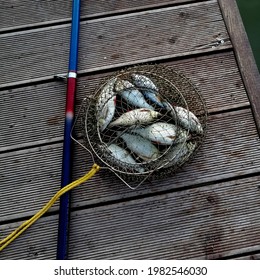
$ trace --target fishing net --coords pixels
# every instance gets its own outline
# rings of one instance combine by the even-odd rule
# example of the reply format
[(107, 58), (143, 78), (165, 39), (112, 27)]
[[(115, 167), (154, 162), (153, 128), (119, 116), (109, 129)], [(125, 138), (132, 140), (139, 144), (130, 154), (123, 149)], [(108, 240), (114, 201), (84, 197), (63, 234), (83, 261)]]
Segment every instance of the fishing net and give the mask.
[(135, 188), (149, 177), (154, 178), (164, 177), (174, 173), (194, 156), (205, 138), (207, 119), (207, 112), (205, 103), (199, 91), (189, 79), (184, 75), (175, 71), (170, 67), (158, 65), (142, 65), (128, 68), (120, 71), (100, 82), (92, 96), (86, 97), (83, 101), (76, 120), (84, 134), (84, 142), (83, 147), (90, 152), (94, 162), (105, 168), (109, 169), (131, 188)]

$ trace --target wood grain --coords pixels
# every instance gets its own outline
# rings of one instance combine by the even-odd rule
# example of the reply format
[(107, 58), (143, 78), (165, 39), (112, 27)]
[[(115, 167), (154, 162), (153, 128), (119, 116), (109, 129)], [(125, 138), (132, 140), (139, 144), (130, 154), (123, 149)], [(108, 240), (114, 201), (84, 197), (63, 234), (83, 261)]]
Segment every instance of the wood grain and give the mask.
[[(132, 64), (182, 56), (184, 55), (214, 51), (232, 47), (229, 41), (214, 49), (211, 44), (217, 42), (217, 37), (229, 38), (216, 0), (153, 10), (81, 22), (79, 57), (79, 70), (88, 73), (92, 71), (110, 69), (116, 66), (120, 67)], [(66, 73), (69, 48), (70, 24), (61, 25), (0, 35), (0, 49), (6, 50), (0, 53), (0, 59), (4, 70), (1, 74), (0, 83), (1, 88), (52, 79), (55, 74)], [(169, 25), (175, 28), (169, 29)]]
[[(82, 13), (80, 50), (79, 57), (81, 75), (77, 98), (77, 106), (86, 94), (90, 94), (101, 79), (113, 73), (115, 68), (143, 62), (170, 60), (166, 63), (187, 74), (201, 89), (210, 109), (209, 128), (207, 138), (198, 155), (177, 174), (161, 180), (148, 180), (136, 191), (131, 191), (109, 172), (103, 169), (91, 180), (74, 190), (72, 194), (72, 217), (70, 239), (70, 259), (191, 259), (242, 258), (259, 258), (260, 246), (259, 184), (260, 176), (260, 142), (246, 93), (250, 99), (258, 129), (259, 125), (259, 78), (237, 8), (234, 0), (193, 1), (177, 0), (159, 2), (154, 0), (130, 1), (100, 1), (88, 0), (83, 4)], [(62, 150), (63, 115), (65, 95), (65, 85), (54, 81), (53, 75), (67, 72), (68, 49), (70, 29), (70, 7), (61, 0), (39, 1), (20, 0), (16, 1), (2, 1), (0, 5), (0, 22), (5, 22), (0, 28), (0, 58), (3, 69), (0, 80), (0, 89), (9, 88), (0, 93), (0, 146), (0, 177), (1, 185), (0, 240), (43, 206), (60, 187), (60, 178)], [(55, 259), (56, 255), (58, 202), (49, 213), (0, 254), (0, 259)], [(89, 155), (75, 144), (73, 175), (75, 179), (87, 172), (92, 164)], [(239, 69), (231, 51), (232, 46), (223, 19), (223, 14), (236, 54)], [(214, 48), (218, 38), (226, 39), (226, 43)], [(195, 54), (199, 56), (186, 59), (182, 57)], [(104, 74), (95, 72), (107, 70)], [(18, 32), (7, 33), (11, 30)]]
[[(208, 186), (148, 197), (120, 203), (77, 211), (73, 211), (71, 217), (69, 259), (214, 259), (227, 257), (255, 249), (260, 249), (260, 224), (259, 205), (260, 201), (259, 190), (259, 183), (260, 177), (256, 176)], [(55, 259), (57, 219), (55, 215), (40, 220), (0, 254), (0, 259)], [(1, 237), (17, 227), (18, 223), (0, 226)]]
[[(243, 180), (175, 193), (137, 200), (133, 202), (122, 203), (114, 206), (86, 210), (76, 212), (77, 216), (71, 222), (70, 259), (88, 258), (93, 259), (97, 258), (104, 259), (163, 259), (188, 259), (193, 258), (214, 259), (226, 256), (235, 249), (239, 251), (246, 247), (259, 246), (260, 236), (259, 231), (260, 227), (259, 204), (259, 190), (256, 179)], [(85, 237), (83, 242), (81, 237)], [(89, 223), (93, 219), (93, 223)]]
[[(34, 259), (56, 259), (57, 230), (58, 231), (58, 216), (54, 216), (50, 218), (42, 218), (35, 224), (30, 228), (15, 241), (8, 246), (5, 250), (1, 251), (0, 256), (0, 260), (10, 260), (23, 259), (27, 260)], [(11, 223), (13, 224), (0, 225), (0, 239), (4, 238), (7, 232), (9, 232), (13, 229), (17, 228), (21, 223)]]
[[(167, 191), (185, 187), (192, 187), (220, 180), (226, 180), (240, 176), (254, 174), (260, 171), (260, 143), (250, 110), (239, 110), (239, 111), (210, 116), (208, 136), (198, 155), (177, 174), (160, 180), (149, 180), (135, 191), (129, 189), (109, 171), (102, 170), (92, 179), (73, 191), (72, 202), (73, 207), (82, 207), (122, 200), (149, 194), (154, 194), (163, 191)], [(47, 146), (12, 152), (0, 155), (0, 167), (1, 189), (0, 203), (1, 207), (0, 222), (32, 215), (50, 199), (59, 188), (60, 180), (62, 149), (62, 144), (55, 144)], [(74, 151), (74, 158), (73, 179), (77, 179), (88, 171), (92, 165), (89, 154), (76, 144)], [(57, 204), (52, 210), (57, 210)]]
[(234, 49), (243, 80), (245, 86), (249, 97), (254, 115), (255, 121), (257, 125), (259, 136), (260, 134), (260, 77), (259, 73), (247, 35), (235, 0), (219, 0), (219, 2), (223, 15), (230, 37), (234, 46)]
[(234, 259), (243, 260), (260, 260), (260, 254), (251, 254), (241, 257), (236, 258)]
[[(3, 0), (0, 4), (0, 21), (1, 23), (0, 32), (12, 31), (21, 28), (30, 28), (50, 24), (61, 24), (71, 20), (71, 1), (63, 0), (50, 0), (46, 1), (24, 0)], [(118, 1), (108, 0), (103, 1), (89, 0), (81, 1), (81, 18), (86, 19), (123, 13), (166, 6), (179, 4), (187, 2), (201, 2), (206, 0), (166, 0), (158, 2), (157, 0), (143, 0), (139, 1), (135, 0), (122, 0)]]
[[(2, 102), (0, 100), (0, 125), (1, 129), (0, 140), (0, 152), (6, 152), (12, 149), (25, 148), (34, 145), (44, 144), (61, 141), (63, 136), (64, 113), (66, 85), (61, 82), (50, 82), (52, 83), (41, 84), (2, 91), (0, 94)], [(218, 112), (224, 109), (237, 108), (242, 107), (249, 104), (234, 56), (232, 52), (227, 52), (213, 55), (175, 61), (170, 62), (166, 64), (183, 73), (190, 78), (200, 89), (203, 96), (206, 101), (209, 112)], [(77, 109), (86, 95), (92, 94), (100, 81), (102, 79), (113, 74), (113, 72), (109, 72), (104, 74), (83, 76), (78, 80), (77, 105)]]

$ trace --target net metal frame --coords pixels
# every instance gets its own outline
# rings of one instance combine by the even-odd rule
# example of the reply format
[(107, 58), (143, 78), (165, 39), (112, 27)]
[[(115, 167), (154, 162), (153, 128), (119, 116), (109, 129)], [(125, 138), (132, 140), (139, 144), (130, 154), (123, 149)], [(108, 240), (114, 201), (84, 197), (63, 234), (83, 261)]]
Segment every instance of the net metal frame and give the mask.
[[(171, 67), (160, 65), (139, 65), (124, 69), (107, 78), (102, 80), (92, 95), (85, 98), (82, 103), (76, 120), (79, 124), (80, 130), (84, 132), (84, 141), (82, 146), (91, 154), (93, 161), (97, 163), (103, 168), (108, 168), (128, 186), (133, 190), (149, 177), (153, 179), (165, 177), (175, 173), (196, 154), (205, 139), (207, 127), (207, 111), (205, 101), (197, 87), (182, 73), (176, 71)], [(179, 106), (196, 115), (203, 129), (203, 134), (190, 133), (190, 128), (185, 128), (186, 132), (190, 135), (188, 139), (180, 140), (179, 146), (174, 143), (166, 147), (156, 146), (160, 151), (160, 155), (158, 158), (149, 160), (144, 162), (134, 153), (130, 151), (125, 143), (118, 134), (128, 133), (133, 127), (119, 127), (106, 128), (104, 132), (100, 130), (98, 119), (100, 113), (106, 105), (107, 102), (113, 95), (110, 94), (106, 97), (103, 90), (111, 81), (119, 79), (133, 82), (132, 77), (132, 73), (143, 75), (150, 79), (157, 87), (160, 98), (172, 105), (170, 111), (155, 106), (156, 110), (162, 115), (153, 123), (160, 121), (172, 123), (177, 127), (177, 139), (182, 136), (183, 126), (182, 128), (174, 106)], [(116, 158), (110, 153), (108, 147), (112, 142), (127, 150), (136, 159), (136, 164), (127, 163)], [(113, 92), (117, 97), (117, 101), (115, 115), (113, 120), (117, 118), (130, 110), (139, 108), (131, 105), (123, 99), (119, 97), (121, 92)], [(191, 152), (187, 152), (184, 156), (179, 155), (179, 159), (175, 164), (171, 164), (178, 155), (182, 152), (187, 142), (194, 147)], [(143, 88), (135, 85), (135, 89), (142, 92)], [(145, 127), (150, 124), (138, 124), (134, 126)], [(100, 108), (99, 104), (102, 97), (103, 104)], [(168, 154), (173, 154), (171, 159)], [(154, 106), (152, 102), (149, 103)]]

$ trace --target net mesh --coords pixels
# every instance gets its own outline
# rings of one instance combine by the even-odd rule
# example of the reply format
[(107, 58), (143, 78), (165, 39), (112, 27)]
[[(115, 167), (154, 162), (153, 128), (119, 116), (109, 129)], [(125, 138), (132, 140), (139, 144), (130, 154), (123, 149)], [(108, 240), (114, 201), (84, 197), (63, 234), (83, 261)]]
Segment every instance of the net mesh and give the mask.
[(84, 145), (92, 154), (96, 162), (111, 169), (117, 175), (127, 181), (142, 181), (151, 176), (156, 178), (167, 176), (174, 173), (196, 153), (205, 138), (207, 119), (207, 112), (205, 103), (199, 91), (194, 85), (184, 74), (176, 72), (170, 67), (159, 65), (144, 65), (127, 68), (102, 81), (92, 96), (86, 98), (80, 110), (78, 120), (84, 135)]

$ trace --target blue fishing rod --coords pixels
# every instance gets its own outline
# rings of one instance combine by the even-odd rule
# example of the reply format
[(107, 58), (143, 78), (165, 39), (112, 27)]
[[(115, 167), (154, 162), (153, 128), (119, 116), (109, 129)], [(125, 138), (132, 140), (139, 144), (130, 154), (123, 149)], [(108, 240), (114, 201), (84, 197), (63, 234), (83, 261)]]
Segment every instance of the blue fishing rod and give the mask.
[[(70, 48), (69, 63), (67, 81), (66, 107), (66, 111), (64, 133), (64, 137), (63, 154), (62, 165), (61, 188), (71, 183), (72, 167), (72, 141), (70, 136), (73, 125), (74, 119), (74, 110), (76, 90), (77, 74), (78, 48), (79, 39), (80, 17), (80, 0), (73, 0), (72, 15), (71, 35), (70, 42)], [(61, 196), (60, 200), (59, 219), (58, 237), (57, 248), (57, 260), (63, 260), (68, 259), (68, 249), (70, 210), (70, 191)]]

